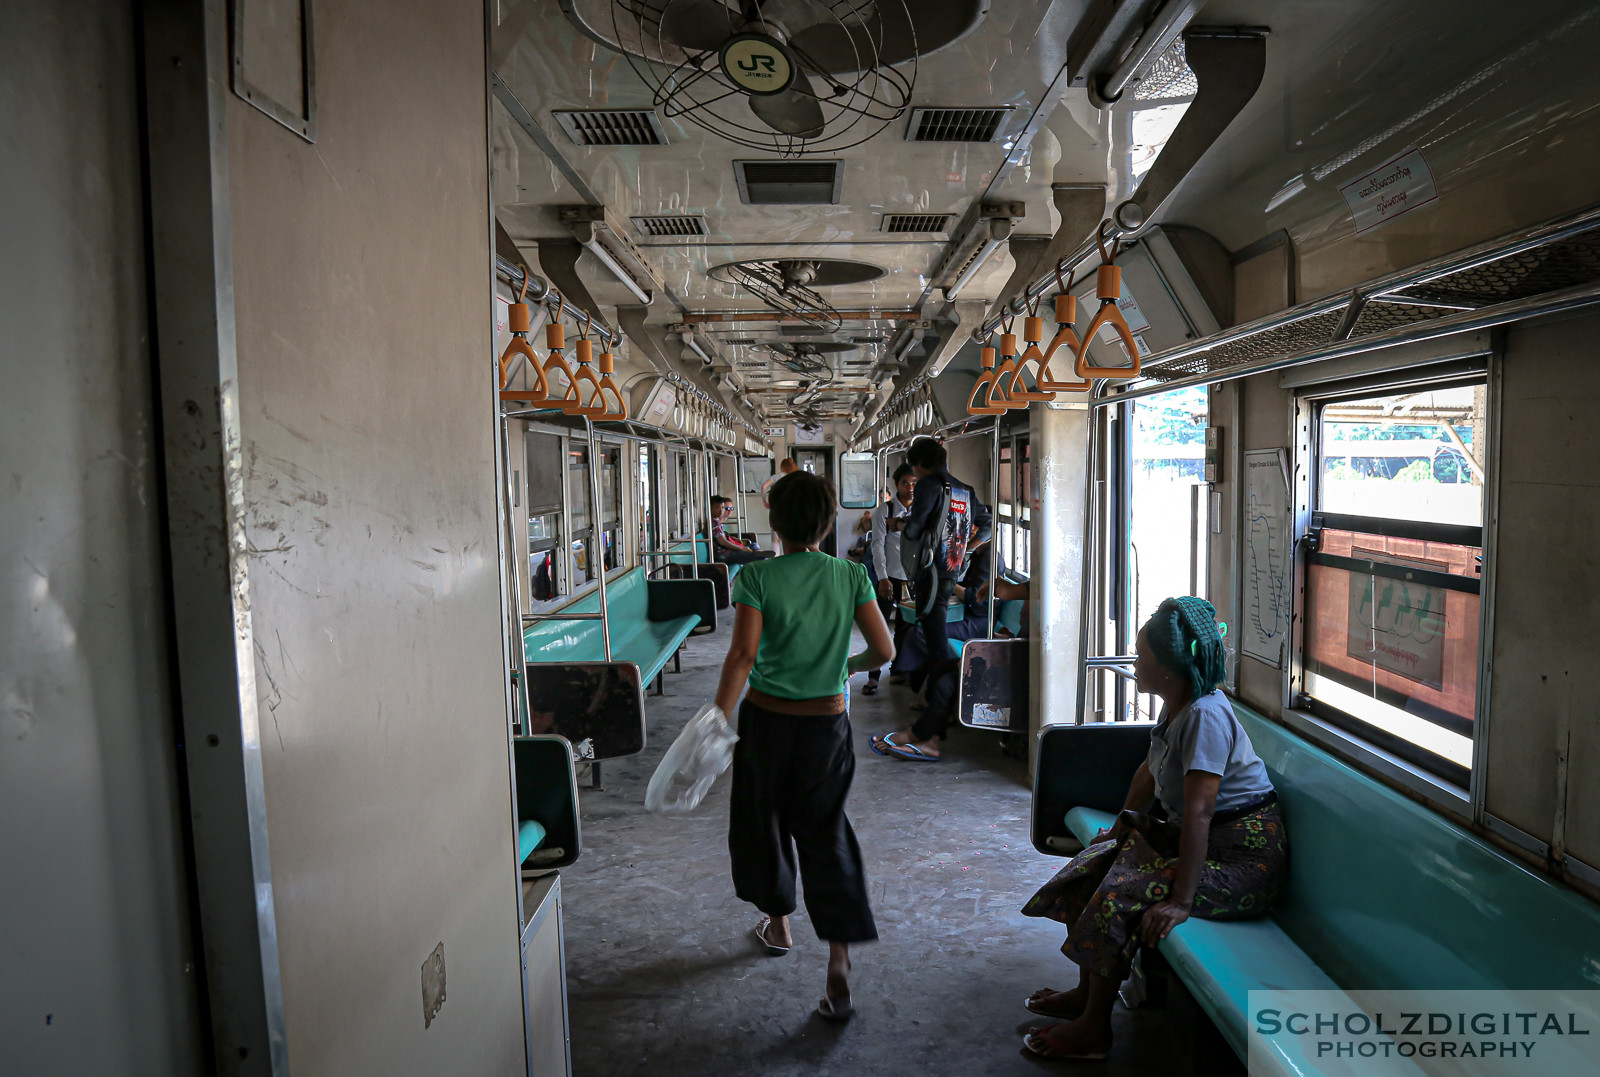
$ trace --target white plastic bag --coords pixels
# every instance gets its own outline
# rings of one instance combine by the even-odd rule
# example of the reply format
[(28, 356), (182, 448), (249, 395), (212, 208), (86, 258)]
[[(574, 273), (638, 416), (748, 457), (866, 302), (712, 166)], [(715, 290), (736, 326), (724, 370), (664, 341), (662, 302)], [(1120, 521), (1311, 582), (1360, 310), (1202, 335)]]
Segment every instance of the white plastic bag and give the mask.
[(685, 812), (693, 810), (703, 799), (716, 779), (731, 763), (734, 745), (738, 739), (723, 711), (713, 703), (702, 708), (687, 724), (665, 754), (647, 786), (644, 805), (648, 811)]

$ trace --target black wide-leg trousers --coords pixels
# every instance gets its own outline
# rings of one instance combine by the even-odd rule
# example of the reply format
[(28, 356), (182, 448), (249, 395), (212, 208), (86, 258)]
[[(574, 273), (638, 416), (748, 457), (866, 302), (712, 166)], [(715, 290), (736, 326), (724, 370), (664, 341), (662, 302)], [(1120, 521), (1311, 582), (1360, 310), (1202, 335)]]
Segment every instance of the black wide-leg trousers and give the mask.
[(732, 771), (729, 849), (736, 895), (771, 917), (788, 916), (796, 909), (796, 868), (803, 883), (807, 912), (820, 939), (831, 942), (856, 943), (876, 940), (877, 934), (869, 905), (860, 848), (844, 810), (855, 767), (848, 716), (796, 716), (774, 713), (747, 701), (741, 705)]

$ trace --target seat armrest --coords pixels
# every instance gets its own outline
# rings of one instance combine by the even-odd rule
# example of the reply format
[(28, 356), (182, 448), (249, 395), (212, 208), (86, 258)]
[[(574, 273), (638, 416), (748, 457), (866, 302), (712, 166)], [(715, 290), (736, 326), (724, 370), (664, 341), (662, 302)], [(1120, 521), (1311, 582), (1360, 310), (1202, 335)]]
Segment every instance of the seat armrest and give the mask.
[(1050, 725), (1040, 731), (1033, 797), (1031, 835), (1034, 848), (1048, 855), (1062, 855), (1062, 851), (1046, 844), (1051, 837), (1072, 837), (1064, 819), (1070, 808), (1081, 807), (1115, 813), (1122, 808), (1134, 773), (1148, 754), (1152, 723), (1095, 723), (1086, 725)]
[(675, 619), (684, 616), (697, 616), (700, 620), (695, 632), (715, 630), (717, 605), (714, 585), (710, 579), (686, 579), (682, 580), (647, 580), (647, 618), (653, 622)]

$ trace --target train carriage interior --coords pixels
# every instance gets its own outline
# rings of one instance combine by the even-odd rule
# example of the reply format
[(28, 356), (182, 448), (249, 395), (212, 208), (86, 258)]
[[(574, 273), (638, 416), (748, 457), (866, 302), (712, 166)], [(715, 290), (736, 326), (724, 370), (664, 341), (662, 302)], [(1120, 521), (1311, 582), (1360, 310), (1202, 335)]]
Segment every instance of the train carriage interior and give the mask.
[[(0, 549), (0, 1072), (8, 1075), (705, 1074), (1507, 1075), (1600, 1073), (1600, 914), (1600, 391), (1600, 4), (1373, 0), (100, 0), (0, 5), (0, 362)], [(646, 807), (741, 651), (758, 589), (791, 554), (781, 485), (830, 484), (817, 553), (864, 564), (900, 654), (878, 674), (852, 666), (843, 699), (845, 789), (878, 940), (852, 949), (853, 1010), (837, 1009), (830, 950), (801, 899), (790, 947), (775, 947), (729, 875), (744, 794), (722, 773), (688, 811)], [(904, 470), (943, 528), (974, 499), (990, 521), (903, 591), (895, 506)], [(1231, 740), (1214, 772), (1162, 754), (1204, 697)], [(1272, 885), (1218, 899), (1226, 834)], [(1423, 1035), (1381, 1025), (1407, 1007), (1445, 1018)], [(798, 833), (802, 889), (821, 900), (814, 850)], [(1165, 936), (1144, 934), (1167, 905), (1183, 907)]]

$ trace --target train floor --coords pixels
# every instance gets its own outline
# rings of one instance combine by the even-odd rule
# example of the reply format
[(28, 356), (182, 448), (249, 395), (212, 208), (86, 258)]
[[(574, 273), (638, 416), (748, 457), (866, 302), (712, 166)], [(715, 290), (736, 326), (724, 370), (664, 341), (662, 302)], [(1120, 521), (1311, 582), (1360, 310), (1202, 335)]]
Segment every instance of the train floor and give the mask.
[[(783, 958), (760, 954), (752, 934), (760, 914), (734, 896), (726, 853), (727, 775), (720, 778), (703, 804), (689, 815), (656, 815), (642, 806), (647, 779), (683, 724), (713, 696), (732, 618), (724, 615), (718, 631), (689, 641), (679, 674), (667, 673), (665, 697), (647, 697), (648, 747), (639, 756), (602, 763), (603, 787), (581, 793), (584, 852), (578, 863), (562, 872), (573, 1069), (581, 1077), (624, 1075), (976, 1075), (1033, 1074), (1059, 1068), (1022, 1050), (1023, 1032), (1045, 1021), (1024, 1010), (1023, 999), (1038, 987), (1066, 988), (1076, 981), (1076, 969), (1059, 951), (1065, 930), (1054, 922), (1022, 917), (1019, 907), (1064, 861), (1033, 851), (1028, 838), (1030, 791), (1024, 763), (1004, 757), (993, 734), (956, 728), (942, 762), (926, 765), (877, 756), (868, 747), (869, 734), (897, 726), (913, 695), (888, 683), (873, 698), (860, 695), (861, 677), (852, 678), (852, 712), (857, 762), (849, 813), (863, 850), (880, 941), (852, 949), (855, 1019), (841, 1026), (813, 1014), (822, 993), (828, 947), (813, 934), (802, 904), (793, 920), (795, 947)], [(1170, 1075), (1191, 1069), (1161, 1010), (1128, 1010), (1118, 1004), (1114, 1053), (1105, 1063), (1072, 1064), (1072, 1071), (1086, 1075)]]

